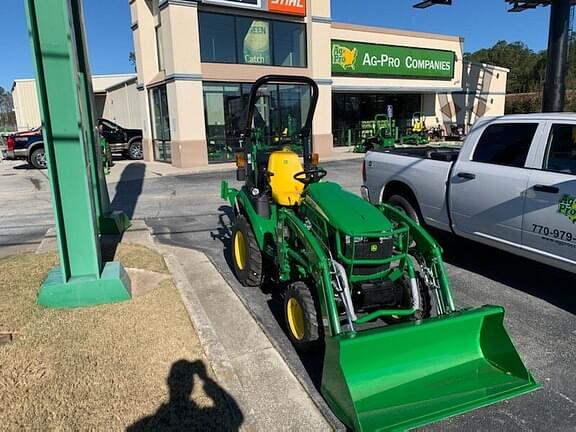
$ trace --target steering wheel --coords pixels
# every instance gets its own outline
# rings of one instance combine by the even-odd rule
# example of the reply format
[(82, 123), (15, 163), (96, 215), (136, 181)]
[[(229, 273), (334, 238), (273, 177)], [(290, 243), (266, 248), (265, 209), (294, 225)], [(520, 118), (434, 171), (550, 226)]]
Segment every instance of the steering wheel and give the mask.
[(308, 185), (317, 182), (323, 178), (327, 175), (327, 171), (321, 168), (313, 168), (311, 169), (302, 171), (294, 174), (293, 178), (298, 181), (304, 184), (304, 185)]

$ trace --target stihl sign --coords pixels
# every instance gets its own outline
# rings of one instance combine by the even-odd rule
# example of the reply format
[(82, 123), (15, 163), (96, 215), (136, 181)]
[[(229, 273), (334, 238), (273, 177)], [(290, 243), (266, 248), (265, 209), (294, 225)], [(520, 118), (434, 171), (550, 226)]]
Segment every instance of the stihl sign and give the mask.
[(268, 5), (269, 11), (281, 13), (286, 14), (291, 14), (303, 16), (306, 16), (306, 0), (269, 0)]

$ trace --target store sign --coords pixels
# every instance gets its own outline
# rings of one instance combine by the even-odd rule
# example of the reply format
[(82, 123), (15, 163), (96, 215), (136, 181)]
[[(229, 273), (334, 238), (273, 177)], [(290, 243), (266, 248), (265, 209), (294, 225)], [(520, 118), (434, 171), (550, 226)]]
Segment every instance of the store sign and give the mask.
[(262, 7), (261, 0), (202, 0), (203, 3), (207, 3), (227, 6), (238, 7), (258, 8), (259, 9)]
[(247, 64), (270, 64), (271, 62), (270, 47), (269, 22), (266, 21), (254, 20), (251, 25), (244, 39), (243, 48), (244, 62)]
[(274, 12), (285, 14), (291, 14), (295, 15), (306, 16), (306, 0), (268, 0), (268, 5), (269, 11)]
[(338, 75), (378, 76), (401, 77), (451, 80), (454, 75), (455, 54), (451, 51), (438, 50), (352, 42), (332, 40), (332, 73)]

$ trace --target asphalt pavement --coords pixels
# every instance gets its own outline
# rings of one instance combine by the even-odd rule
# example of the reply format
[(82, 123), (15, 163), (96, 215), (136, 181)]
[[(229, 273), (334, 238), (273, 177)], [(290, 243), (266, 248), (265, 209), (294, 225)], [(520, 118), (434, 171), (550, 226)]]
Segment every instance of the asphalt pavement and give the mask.
[[(505, 325), (524, 362), (544, 388), (539, 391), (440, 422), (421, 429), (428, 431), (561, 431), (576, 430), (576, 276), (532, 261), (442, 233), (433, 232), (444, 248), (447, 271), (459, 306), (497, 304), (506, 307)], [(208, 256), (252, 315), (257, 319), (272, 342), (317, 403), (337, 428), (342, 427), (329, 412), (318, 392), (321, 363), (319, 356), (300, 357), (293, 348), (284, 332), (281, 299), (275, 286), (266, 286), (263, 290), (243, 287), (237, 283), (230, 266), (230, 208), (219, 196), (220, 180), (225, 179), (236, 185), (233, 172), (200, 173), (191, 175), (146, 176), (146, 164), (136, 162), (127, 166), (117, 182), (108, 185), (114, 208), (126, 211), (132, 218), (145, 220), (157, 242), (201, 250)], [(28, 169), (20, 162), (2, 161), (0, 169), (0, 255), (28, 249), (41, 240), (46, 229), (52, 225), (50, 197), (44, 172)], [(328, 178), (358, 194), (361, 181), (361, 162), (357, 160), (323, 163), (329, 173)]]

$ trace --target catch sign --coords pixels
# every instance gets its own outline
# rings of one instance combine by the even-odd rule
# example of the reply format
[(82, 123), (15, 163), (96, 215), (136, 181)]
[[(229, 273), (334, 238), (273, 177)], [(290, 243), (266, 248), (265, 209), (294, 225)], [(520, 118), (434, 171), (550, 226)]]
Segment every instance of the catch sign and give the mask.
[(404, 47), (332, 40), (332, 73), (336, 75), (347, 75), (420, 78), (427, 79), (436, 79), (451, 80), (454, 75), (455, 54), (451, 51), (437, 50), (409, 47)]

